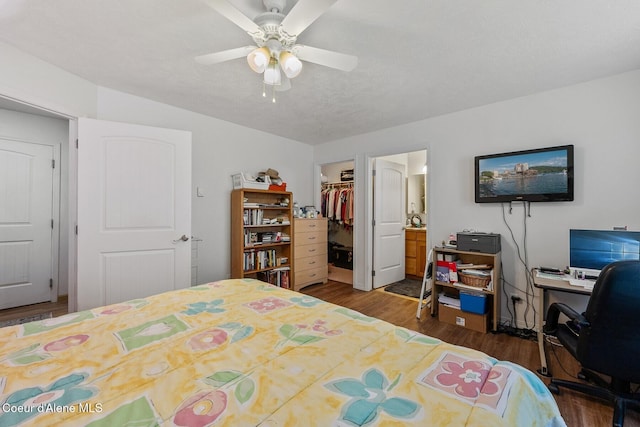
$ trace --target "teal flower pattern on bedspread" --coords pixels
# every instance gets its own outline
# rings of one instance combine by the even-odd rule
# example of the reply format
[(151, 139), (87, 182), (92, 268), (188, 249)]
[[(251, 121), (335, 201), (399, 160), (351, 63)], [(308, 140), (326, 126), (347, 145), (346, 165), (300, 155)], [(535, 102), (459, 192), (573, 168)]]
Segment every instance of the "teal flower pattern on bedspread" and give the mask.
[(225, 311), (225, 309), (218, 307), (224, 303), (224, 299), (216, 299), (211, 301), (205, 302), (199, 302), (188, 304), (188, 309), (181, 312), (187, 315), (195, 315), (206, 312), (215, 314), (216, 313), (221, 313)]
[(400, 419), (409, 419), (415, 416), (422, 407), (414, 401), (400, 397), (389, 397), (390, 393), (400, 380), (401, 374), (390, 384), (384, 374), (377, 369), (371, 368), (364, 373), (361, 380), (353, 378), (346, 378), (332, 381), (324, 385), (327, 389), (352, 398), (344, 405), (340, 415), (340, 420), (354, 426), (364, 426), (375, 422), (382, 411), (392, 417)]
[(59, 379), (47, 387), (34, 387), (22, 389), (13, 393), (2, 403), (10, 408), (22, 408), (24, 412), (14, 411), (9, 410), (0, 414), (0, 426), (4, 426), (8, 427), (17, 425), (31, 418), (44, 413), (49, 413), (54, 411), (58, 408), (67, 408), (76, 403), (86, 401), (90, 398), (95, 395), (96, 391), (91, 387), (83, 386), (83, 384), (90, 375), (86, 373), (75, 373)]

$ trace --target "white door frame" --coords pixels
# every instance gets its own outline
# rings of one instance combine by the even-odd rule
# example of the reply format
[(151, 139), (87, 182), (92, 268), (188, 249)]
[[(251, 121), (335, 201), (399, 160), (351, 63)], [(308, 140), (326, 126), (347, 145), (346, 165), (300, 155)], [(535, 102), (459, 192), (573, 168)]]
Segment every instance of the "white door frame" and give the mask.
[[(73, 149), (77, 135), (77, 122), (78, 114), (63, 109), (58, 106), (47, 106), (40, 100), (36, 100), (31, 97), (20, 94), (8, 94), (4, 91), (0, 94), (0, 98), (20, 104), (30, 108), (48, 113), (59, 118), (69, 120), (69, 145), (67, 166), (68, 170), (68, 200), (63, 202), (60, 198), (60, 168), (56, 168), (57, 178), (54, 174), (54, 186), (57, 181), (57, 195), (54, 199), (54, 211), (59, 216), (54, 224), (54, 236), (53, 245), (57, 255), (57, 261), (53, 263), (54, 285), (52, 289), (52, 301), (57, 303), (59, 283), (58, 279), (59, 269), (58, 265), (59, 255), (59, 231), (61, 203), (68, 203), (68, 241), (69, 245), (68, 254), (68, 312), (76, 311), (76, 303), (75, 299), (76, 291), (76, 250), (75, 231), (77, 199), (76, 194), (77, 174), (76, 153)], [(58, 150), (58, 164), (60, 164), (60, 154)]]
[(314, 205), (319, 209), (321, 205), (321, 190), (322, 186), (321, 177), (322, 165), (335, 163), (354, 162), (354, 182), (353, 187), (355, 199), (354, 204), (355, 214), (353, 228), (353, 279), (353, 288), (357, 289), (364, 290), (362, 285), (364, 269), (359, 265), (365, 259), (361, 256), (362, 248), (357, 238), (365, 227), (357, 220), (359, 207), (359, 199), (362, 197), (358, 195), (362, 191), (363, 187), (356, 176), (358, 168), (356, 159), (352, 158), (334, 160), (321, 163), (315, 162), (313, 168), (314, 173), (313, 177), (314, 193)]
[[(413, 148), (394, 149), (382, 150), (363, 154), (359, 157), (364, 166), (361, 170), (361, 177), (356, 173), (356, 179), (362, 182), (365, 187), (366, 198), (365, 202), (356, 208), (357, 222), (361, 220), (363, 224), (373, 225), (373, 207), (373, 181), (374, 159), (378, 157), (383, 157), (423, 150), (427, 150), (427, 169), (431, 170), (429, 151), (431, 143), (427, 142), (422, 146), (417, 146)], [(373, 266), (373, 226), (364, 227), (362, 239), (364, 243), (363, 253), (365, 256), (365, 265), (362, 272), (364, 279), (364, 286), (360, 289), (368, 291), (373, 290), (373, 278), (372, 274)], [(426, 194), (427, 192), (427, 207), (430, 206), (430, 186), (431, 180), (427, 179)], [(427, 214), (426, 226), (429, 231), (431, 224), (430, 219), (430, 215)], [(365, 211), (360, 214), (363, 217), (359, 217), (358, 211)]]

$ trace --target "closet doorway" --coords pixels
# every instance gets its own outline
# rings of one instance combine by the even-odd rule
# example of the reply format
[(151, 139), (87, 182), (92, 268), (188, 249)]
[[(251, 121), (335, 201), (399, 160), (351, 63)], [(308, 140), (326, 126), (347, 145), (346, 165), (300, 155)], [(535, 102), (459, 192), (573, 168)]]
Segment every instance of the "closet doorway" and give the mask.
[(57, 302), (58, 296), (67, 295), (67, 253), (68, 241), (66, 234), (68, 227), (66, 198), (68, 193), (67, 179), (69, 124), (66, 118), (0, 97), (0, 126), (3, 130), (0, 139), (0, 180), (4, 185), (0, 200), (0, 310), (43, 302)]
[(328, 260), (328, 280), (346, 283), (353, 285), (354, 245), (354, 237), (353, 232), (355, 213), (355, 177), (354, 160), (321, 165), (321, 212), (328, 220), (327, 252)]

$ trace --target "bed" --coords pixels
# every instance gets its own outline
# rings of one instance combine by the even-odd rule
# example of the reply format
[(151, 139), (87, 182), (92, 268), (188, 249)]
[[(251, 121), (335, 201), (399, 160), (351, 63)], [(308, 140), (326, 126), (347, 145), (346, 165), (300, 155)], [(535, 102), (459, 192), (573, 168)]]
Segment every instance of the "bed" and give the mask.
[(417, 425), (442, 426), (565, 426), (556, 404), (544, 384), (531, 372), (518, 365), (497, 360), (475, 350), (456, 346), (315, 298), (250, 279), (231, 279), (30, 323), (0, 329), (0, 426), (31, 425), (64, 425), (115, 426), (126, 425), (334, 426)]

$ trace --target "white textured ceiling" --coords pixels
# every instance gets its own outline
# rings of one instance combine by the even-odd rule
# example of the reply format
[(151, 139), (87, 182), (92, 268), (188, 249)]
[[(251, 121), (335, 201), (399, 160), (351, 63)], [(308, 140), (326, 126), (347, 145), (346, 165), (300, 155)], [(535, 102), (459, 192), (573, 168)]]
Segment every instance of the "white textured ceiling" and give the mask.
[[(200, 0), (0, 0), (0, 40), (101, 86), (112, 88), (309, 144), (316, 144), (607, 76), (640, 68), (640, 1), (636, 0), (386, 0), (340, 0), (298, 37), (298, 43), (355, 55), (360, 59), (357, 68), (349, 73), (307, 63), (299, 77), (292, 80), (292, 90), (277, 94), (277, 104), (262, 96), (261, 78), (249, 69), (244, 58), (207, 67), (192, 60), (195, 56), (252, 44), (249, 36)], [(229, 0), (251, 18), (263, 11), (262, 0)], [(296, 2), (289, 0), (286, 12)]]

